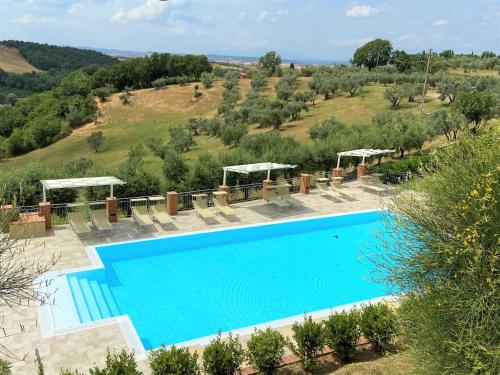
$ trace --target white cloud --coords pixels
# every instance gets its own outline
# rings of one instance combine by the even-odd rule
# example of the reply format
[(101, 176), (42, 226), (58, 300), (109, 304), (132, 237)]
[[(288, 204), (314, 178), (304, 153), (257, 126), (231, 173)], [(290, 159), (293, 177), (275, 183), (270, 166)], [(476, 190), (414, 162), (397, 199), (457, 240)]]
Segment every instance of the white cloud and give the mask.
[(277, 11), (276, 14), (278, 16), (283, 16), (288, 14), (289, 12), (289, 10), (287, 9), (281, 9)]
[(239, 14), (238, 19), (241, 20), (246, 18), (246, 13), (247, 12), (243, 11)]
[(411, 34), (405, 34), (398, 37), (399, 42), (400, 41), (412, 41), (416, 39), (416, 36)]
[(448, 25), (448, 21), (443, 19), (439, 19), (441, 20), (437, 20), (432, 23), (433, 26), (444, 26)]
[(57, 22), (56, 18), (51, 16), (31, 15), (24, 15), (24, 16), (14, 19), (13, 22), (16, 23), (25, 25), (48, 24), (52, 24)]
[(359, 46), (368, 42), (374, 39), (373, 37), (367, 37), (369, 38), (349, 39), (338, 40), (334, 40), (330, 43), (336, 46)]
[(69, 9), (68, 7), (67, 13), (70, 14), (74, 14), (79, 12), (84, 6), (80, 3), (74, 3)]
[(346, 11), (346, 16), (349, 17), (369, 17), (374, 16), (377, 12), (378, 14), (378, 9), (368, 5), (361, 5), (359, 6), (355, 6)]
[(258, 17), (257, 16), (256, 20), (261, 21), (267, 19), (269, 15), (267, 11), (262, 11)]
[(149, 21), (153, 20), (157, 18), (169, 7), (182, 5), (186, 3), (186, 0), (171, 0), (167, 1), (151, 0), (146, 0), (143, 4), (137, 7), (131, 9), (127, 12), (122, 9), (118, 10), (111, 18), (111, 21), (116, 22), (125, 22), (129, 20), (145, 21)]

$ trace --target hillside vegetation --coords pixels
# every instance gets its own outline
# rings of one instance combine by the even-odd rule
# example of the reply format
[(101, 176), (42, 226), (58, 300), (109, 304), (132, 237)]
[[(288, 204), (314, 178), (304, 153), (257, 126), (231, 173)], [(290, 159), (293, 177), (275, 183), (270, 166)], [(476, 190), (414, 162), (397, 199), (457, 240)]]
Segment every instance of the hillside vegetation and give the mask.
[(16, 48), (12, 48), (5, 45), (0, 44), (0, 69), (6, 72), (19, 74), (20, 73), (27, 73), (38, 72), (39, 70), (28, 62), (19, 52)]
[(72, 47), (64, 47), (46, 44), (11, 40), (1, 41), (0, 45), (17, 49), (22, 57), (31, 65), (41, 70), (47, 70), (51, 69), (60, 70), (74, 70), (86, 66), (94, 64), (99, 65), (110, 65), (119, 61), (115, 58), (104, 54), (100, 52)]
[[(119, 99), (119, 94), (114, 94), (104, 103), (98, 104), (101, 115), (96, 123), (91, 123), (75, 131), (69, 136), (45, 148), (34, 151), (22, 156), (6, 160), (0, 165), (1, 169), (20, 167), (31, 161), (37, 161), (48, 166), (56, 166), (60, 164), (60, 154), (68, 162), (84, 157), (94, 161), (98, 167), (117, 167), (126, 157), (128, 151), (132, 145), (144, 142), (152, 137), (168, 142), (170, 140), (169, 129), (175, 127), (184, 125), (190, 117), (209, 117), (215, 114), (223, 93), (222, 81), (217, 81), (211, 89), (199, 89), (203, 94), (199, 100), (193, 99), (193, 84), (185, 86), (177, 85), (158, 90), (150, 89), (131, 91), (130, 105), (123, 105)], [(290, 136), (301, 142), (310, 142), (308, 131), (312, 126), (333, 116), (340, 121), (349, 124), (363, 123), (368, 125), (376, 113), (389, 109), (382, 95), (387, 86), (379, 85), (365, 86), (358, 96), (352, 97), (344, 93), (339, 93), (329, 100), (320, 99), (296, 121), (285, 122), (281, 130), (282, 136)], [(204, 135), (194, 136), (194, 144), (185, 155), (188, 162), (194, 160), (202, 151), (209, 151), (214, 154), (229, 150), (232, 146), (224, 146), (220, 138)], [(97, 130), (102, 131), (105, 138), (101, 151), (97, 153), (89, 148), (85, 138), (92, 132)], [(439, 108), (448, 108), (437, 99), (436, 91), (430, 91), (426, 99), (425, 114), (431, 113)], [(151, 156), (146, 159), (151, 170), (161, 175), (161, 160)], [(269, 78), (263, 94), (272, 99), (276, 96), (273, 88), (278, 78)], [(418, 113), (419, 103), (404, 102), (398, 112)], [(241, 103), (250, 87), (250, 80), (239, 80)], [(268, 133), (271, 129), (259, 128), (255, 125), (250, 125), (250, 134)], [(298, 88), (305, 88), (312, 78), (302, 77), (298, 84)]]

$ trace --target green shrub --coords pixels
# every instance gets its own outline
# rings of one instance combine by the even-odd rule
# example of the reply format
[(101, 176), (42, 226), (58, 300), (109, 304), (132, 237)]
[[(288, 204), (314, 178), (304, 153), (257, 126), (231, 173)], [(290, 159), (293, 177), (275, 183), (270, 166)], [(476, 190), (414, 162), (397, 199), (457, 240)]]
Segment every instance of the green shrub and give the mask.
[(280, 333), (269, 328), (265, 330), (258, 330), (252, 335), (247, 345), (249, 362), (261, 373), (265, 375), (271, 375), (275, 374), (280, 364), (280, 362), (284, 354), (284, 349), (286, 342), (285, 338)]
[(214, 78), (214, 74), (212, 73), (206, 72), (202, 72), (200, 78), (201, 82), (205, 88), (209, 88), (212, 87)]
[(174, 346), (168, 348), (163, 347), (159, 349), (152, 351), (149, 357), (149, 364), (152, 371), (152, 375), (197, 375), (200, 373), (198, 363), (197, 364), (198, 357), (197, 353), (191, 353), (188, 348), (178, 348)]
[(0, 358), (0, 375), (11, 375), (11, 367), (10, 363)]
[(360, 320), (360, 313), (356, 310), (352, 310), (349, 312), (343, 312), (332, 314), (325, 323), (325, 334), (327, 343), (335, 352), (335, 353), (342, 362), (349, 362), (352, 358), (359, 340), (360, 334), (359, 322)]
[[(59, 373), (59, 375), (84, 375), (84, 374), (77, 370), (63, 369), (61, 369)], [(1, 372), (0, 373), (0, 374), (4, 375)]]
[(113, 352), (112, 354), (108, 349), (106, 357), (105, 365), (102, 369), (96, 366), (89, 370), (91, 375), (118, 375), (116, 374), (125, 375), (143, 375), (137, 368), (137, 364), (133, 353), (127, 353), (124, 349), (119, 353)]
[(93, 92), (93, 94), (99, 98), (101, 102), (105, 102), (107, 98), (111, 95), (111, 89), (108, 87), (99, 87), (101, 88), (96, 88)]
[(152, 87), (156, 89), (159, 89), (166, 86), (169, 83), (167, 79), (165, 78), (159, 78), (151, 82)]
[(383, 164), (380, 166), (380, 170), (388, 170), (392, 171), (403, 172), (407, 171), (416, 172), (423, 168), (430, 162), (431, 158), (431, 154), (423, 154), (425, 155), (411, 156), (402, 160)]
[(397, 317), (393, 310), (385, 303), (376, 304), (364, 306), (361, 315), (361, 321), (360, 323), (362, 332), (365, 338), (373, 342), (377, 351), (379, 352), (383, 352), (396, 334), (397, 328)]
[(310, 316), (304, 316), (304, 323), (294, 323), (292, 327), (294, 343), (291, 340), (287, 339), (287, 345), (294, 354), (300, 358), (304, 370), (309, 371), (316, 367), (318, 360), (317, 358), (325, 344), (325, 337), (323, 331), (323, 324), (320, 322), (314, 322)]
[(209, 375), (233, 375), (239, 373), (242, 364), (245, 358), (245, 354), (241, 345), (237, 337), (233, 337), (230, 335), (226, 340), (222, 339), (221, 335), (219, 334), (216, 339), (211, 342), (204, 350), (203, 355), (203, 371)]

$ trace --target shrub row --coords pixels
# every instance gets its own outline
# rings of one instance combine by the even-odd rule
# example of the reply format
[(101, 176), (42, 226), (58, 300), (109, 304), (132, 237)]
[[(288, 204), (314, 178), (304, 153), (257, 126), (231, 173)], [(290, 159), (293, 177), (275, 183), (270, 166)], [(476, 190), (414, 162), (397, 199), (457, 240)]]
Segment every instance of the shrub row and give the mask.
[[(278, 369), (287, 347), (298, 356), (305, 371), (313, 370), (318, 365), (318, 358), (326, 344), (333, 349), (335, 357), (343, 362), (349, 362), (352, 358), (361, 335), (374, 344), (376, 351), (383, 352), (396, 333), (397, 322), (395, 313), (386, 303), (365, 306), (360, 310), (332, 314), (326, 322), (317, 322), (307, 315), (302, 323), (295, 323), (292, 327), (292, 338), (285, 337), (280, 333), (270, 328), (254, 331), (247, 344), (247, 350), (244, 350), (237, 336), (230, 335), (224, 340), (220, 334), (204, 349), (200, 366), (199, 355), (186, 348), (165, 347), (152, 351), (149, 357), (149, 365), (153, 375), (199, 375), (201, 371), (209, 375), (234, 375), (240, 372), (242, 364), (246, 361), (264, 375), (274, 375)], [(125, 352), (113, 353), (108, 351), (104, 368), (95, 367), (89, 370), (91, 375), (102, 375), (113, 374), (136, 375), (140, 374), (133, 355)], [(64, 369), (60, 375), (78, 375), (79, 373)]]

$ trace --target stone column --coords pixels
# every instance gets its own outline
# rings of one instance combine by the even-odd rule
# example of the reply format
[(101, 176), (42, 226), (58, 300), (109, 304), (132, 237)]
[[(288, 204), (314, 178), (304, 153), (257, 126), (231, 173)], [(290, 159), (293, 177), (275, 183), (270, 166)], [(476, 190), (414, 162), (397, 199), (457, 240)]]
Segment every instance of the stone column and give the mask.
[(360, 179), (367, 174), (367, 164), (359, 164), (357, 167), (357, 177), (358, 181)]
[(303, 173), (302, 175), (301, 173), (300, 192), (300, 193), (307, 194), (309, 194), (311, 182), (311, 175), (309, 174)]
[(332, 177), (342, 177), (342, 175), (343, 169), (341, 168), (334, 168), (332, 171)]
[(166, 207), (168, 215), (177, 215), (178, 211), (178, 193), (174, 191), (171, 191), (167, 193)]
[(263, 180), (262, 197), (263, 200), (269, 201), (268, 197), (269, 185), (270, 187), (273, 183), (273, 181), (269, 179), (265, 179), (267, 180)]
[(118, 220), (118, 209), (117, 198), (115, 197), (107, 197), (106, 200), (106, 209), (108, 221), (111, 223), (117, 222)]
[(226, 192), (226, 195), (224, 197), (228, 203), (229, 201), (229, 186), (225, 185), (221, 185), (218, 187), (218, 191), (222, 191)]
[(52, 228), (51, 215), (51, 203), (49, 202), (43, 202), (39, 203), (39, 214), (45, 218), (45, 229), (48, 230)]

